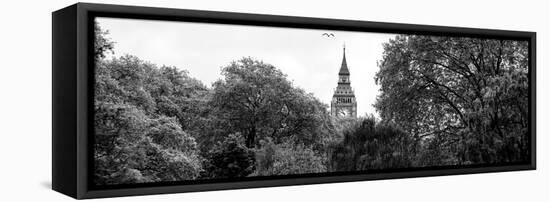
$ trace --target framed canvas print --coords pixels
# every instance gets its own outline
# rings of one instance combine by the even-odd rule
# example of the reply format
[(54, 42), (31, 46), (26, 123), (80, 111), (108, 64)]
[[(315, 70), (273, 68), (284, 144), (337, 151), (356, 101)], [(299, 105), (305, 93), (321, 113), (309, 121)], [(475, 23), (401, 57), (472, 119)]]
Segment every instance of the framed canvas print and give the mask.
[(478, 29), (282, 16), (78, 3), (53, 13), (53, 189), (75, 198), (89, 198), (307, 184), (535, 169), (535, 68), (536, 34), (531, 32)]

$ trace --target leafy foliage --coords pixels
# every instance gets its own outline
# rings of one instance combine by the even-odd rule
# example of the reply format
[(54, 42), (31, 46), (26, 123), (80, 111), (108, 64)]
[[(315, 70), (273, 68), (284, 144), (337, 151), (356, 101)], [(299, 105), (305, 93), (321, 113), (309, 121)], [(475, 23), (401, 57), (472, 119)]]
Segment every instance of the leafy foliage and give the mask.
[(175, 126), (173, 120), (164, 118), (157, 120), (149, 119), (143, 112), (132, 106), (113, 104), (96, 105), (95, 150), (95, 168), (96, 172), (95, 181), (99, 184), (108, 184), (124, 182), (142, 182), (183, 180), (196, 178), (200, 170), (200, 159), (196, 151), (193, 138), (183, 132), (179, 127)]
[(253, 176), (268, 176), (279, 175), (302, 174), (327, 172), (327, 169), (325, 163), (325, 159), (323, 155), (318, 153), (313, 149), (302, 144), (294, 145), (287, 143), (275, 144), (269, 139), (266, 141), (261, 141), (261, 149), (256, 151), (256, 170)]
[[(206, 89), (195, 80), (188, 77), (185, 72), (179, 72), (172, 74), (176, 68), (165, 67), (159, 68), (152, 64), (146, 63), (133, 56), (125, 56), (108, 60), (101, 59), (96, 62), (95, 111), (95, 142), (94, 147), (95, 163), (95, 184), (110, 184), (152, 182), (159, 181), (176, 181), (196, 179), (202, 171), (202, 158), (199, 153), (195, 137), (183, 131), (182, 125), (178, 120), (189, 117), (180, 107), (175, 107), (171, 110), (164, 108), (166, 102), (177, 103), (183, 99), (179, 97), (171, 97), (167, 91), (179, 93), (200, 94)], [(178, 73), (178, 77), (173, 76)]]
[(415, 157), (414, 153), (415, 145), (410, 135), (406, 133), (394, 126), (377, 123), (374, 117), (355, 120), (351, 128), (344, 132), (344, 136), (342, 141), (330, 146), (330, 157), (329, 155), (330, 170), (335, 171), (351, 171), (377, 169), (398, 168), (404, 168), (411, 167)]
[(105, 30), (102, 30), (98, 23), (94, 21), (94, 58), (97, 60), (104, 58), (107, 52), (113, 52), (114, 46), (114, 42), (110, 40), (107, 36), (109, 32)]
[[(397, 124), (427, 147), (436, 143), (449, 150), (442, 153), (450, 159), (442, 160), (462, 164), (524, 161), (527, 156), (528, 94), (528, 64), (527, 41), (492, 40), (486, 39), (416, 36), (399, 36), (385, 44), (383, 59), (379, 62), (380, 69), (375, 79), (382, 89), (375, 106), (384, 121)], [(457, 156), (448, 156), (454, 152)]]
[(208, 178), (227, 178), (246, 177), (254, 171), (254, 152), (246, 147), (240, 134), (231, 134), (222, 142), (220, 142), (208, 153), (205, 168), (206, 172), (204, 177)]
[(307, 94), (301, 89), (295, 88), (282, 72), (273, 66), (250, 58), (244, 58), (222, 69), (223, 80), (217, 81), (214, 85), (214, 93), (211, 103), (221, 119), (228, 120), (226, 130), (233, 132), (239, 132), (245, 136), (245, 145), (250, 148), (257, 146), (258, 140), (269, 137), (278, 142), (290, 139), (306, 144), (312, 144), (319, 140), (321, 135), (326, 135), (322, 127), (326, 127), (323, 123), (328, 116), (327, 107), (311, 94)]

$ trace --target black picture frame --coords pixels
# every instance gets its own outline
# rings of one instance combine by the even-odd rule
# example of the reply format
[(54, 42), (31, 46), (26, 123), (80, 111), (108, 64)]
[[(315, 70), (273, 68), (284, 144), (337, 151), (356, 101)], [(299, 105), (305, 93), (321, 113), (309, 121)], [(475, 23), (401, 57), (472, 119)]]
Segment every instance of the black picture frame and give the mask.
[[(52, 189), (77, 199), (122, 196), (187, 192), (296, 185), (417, 177), (513, 171), (536, 170), (536, 32), (511, 31), (420, 25), (297, 17), (175, 9), (82, 3), (78, 3), (52, 13), (52, 89)], [(332, 173), (290, 176), (258, 177), (239, 180), (209, 180), (183, 183), (175, 182), (140, 184), (129, 186), (95, 187), (91, 182), (93, 159), (89, 157), (92, 152), (93, 132), (93, 88), (94, 84), (93, 41), (93, 21), (94, 17), (108, 17), (213, 23), (315, 29), (323, 29), (370, 32), (476, 37), (481, 38), (527, 40), (529, 44), (529, 127), (530, 161), (525, 163), (496, 165), (451, 166), (441, 167), (387, 170), (382, 172), (356, 172)]]

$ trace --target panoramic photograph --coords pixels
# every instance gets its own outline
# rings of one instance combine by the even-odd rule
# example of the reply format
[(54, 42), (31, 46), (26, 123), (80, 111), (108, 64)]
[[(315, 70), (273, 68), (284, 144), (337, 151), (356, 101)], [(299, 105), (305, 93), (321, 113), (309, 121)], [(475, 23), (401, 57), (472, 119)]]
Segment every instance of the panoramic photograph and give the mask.
[(529, 47), (527, 41), (479, 38), (381, 33), (205, 23), (96, 17), (95, 22), (94, 53), (95, 65), (94, 97), (93, 184), (98, 186), (164, 182), (228, 179), (244, 179), (265, 176), (295, 176), (328, 173), (382, 172), (392, 170), (422, 168), (438, 168), (483, 165), (501, 165), (529, 162)]

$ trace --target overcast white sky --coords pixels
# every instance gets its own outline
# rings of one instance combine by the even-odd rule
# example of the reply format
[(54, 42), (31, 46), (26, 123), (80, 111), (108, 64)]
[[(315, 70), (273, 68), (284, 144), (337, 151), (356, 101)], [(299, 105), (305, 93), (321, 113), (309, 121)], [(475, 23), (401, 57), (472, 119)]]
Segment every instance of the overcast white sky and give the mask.
[[(276, 66), (297, 86), (313, 94), (329, 106), (333, 91), (337, 84), (338, 74), (342, 59), (342, 49), (345, 42), (347, 63), (351, 74), (351, 84), (354, 89), (357, 101), (358, 115), (362, 116), (367, 113), (377, 114), (373, 107), (379, 88), (374, 81), (374, 76), (378, 69), (377, 61), (381, 59), (383, 49), (381, 44), (396, 36), (392, 34), (386, 34), (308, 29), (285, 28), (197, 23), (107, 18), (98, 18), (97, 21), (103, 29), (111, 33), (107, 36), (116, 42), (114, 50), (117, 57), (126, 54), (135, 55), (141, 59), (159, 65), (175, 66), (180, 69), (185, 70), (208, 86), (221, 77), (220, 68), (227, 65), (231, 62), (248, 56)], [(326, 32), (334, 33), (335, 37), (326, 37), (321, 35)]]

